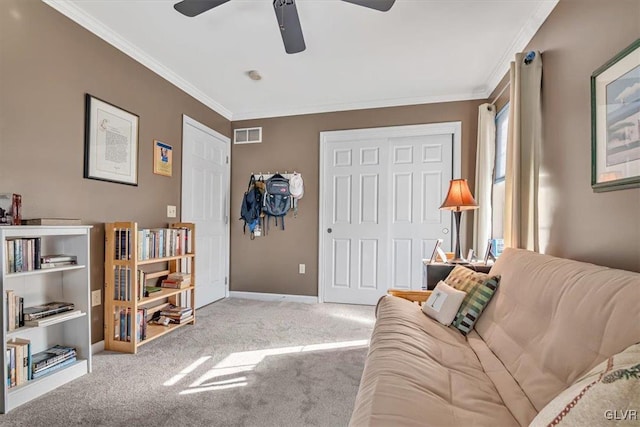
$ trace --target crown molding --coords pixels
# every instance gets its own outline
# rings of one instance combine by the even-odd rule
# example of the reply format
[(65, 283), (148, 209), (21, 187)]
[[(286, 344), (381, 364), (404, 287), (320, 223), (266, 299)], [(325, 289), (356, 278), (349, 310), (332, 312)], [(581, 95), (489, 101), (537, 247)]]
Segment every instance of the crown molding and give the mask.
[(289, 116), (335, 112), (344, 111), (407, 106), (425, 104), (464, 101), (480, 99), (485, 99), (489, 96), (486, 91), (480, 92), (464, 93), (453, 95), (414, 97), (373, 100), (358, 102), (317, 105), (310, 105), (299, 107), (274, 110), (264, 110), (241, 112), (237, 112), (233, 114), (233, 121), (258, 119)]
[(548, 0), (540, 3), (538, 7), (529, 18), (507, 50), (504, 53), (487, 79), (486, 87), (488, 88), (486, 96), (488, 98), (509, 70), (510, 64), (516, 53), (523, 51), (540, 28), (557, 4), (559, 0)]
[(62, 0), (41, 0), (46, 4), (59, 12), (94, 34), (154, 72), (188, 94), (204, 104), (228, 120), (232, 120), (232, 112), (191, 84), (142, 50), (122, 37), (110, 28), (92, 17), (71, 2)]

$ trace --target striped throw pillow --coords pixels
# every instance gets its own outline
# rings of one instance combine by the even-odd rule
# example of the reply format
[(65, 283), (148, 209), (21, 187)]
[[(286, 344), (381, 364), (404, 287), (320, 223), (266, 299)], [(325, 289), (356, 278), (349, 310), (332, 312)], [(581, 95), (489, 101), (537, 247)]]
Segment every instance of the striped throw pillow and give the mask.
[(495, 293), (499, 284), (500, 276), (490, 276), (484, 273), (476, 272), (468, 268), (461, 266), (456, 266), (445, 280), (445, 282), (456, 289), (463, 291), (467, 293), (451, 325), (459, 330), (463, 335), (467, 335), (473, 328), (480, 315)]

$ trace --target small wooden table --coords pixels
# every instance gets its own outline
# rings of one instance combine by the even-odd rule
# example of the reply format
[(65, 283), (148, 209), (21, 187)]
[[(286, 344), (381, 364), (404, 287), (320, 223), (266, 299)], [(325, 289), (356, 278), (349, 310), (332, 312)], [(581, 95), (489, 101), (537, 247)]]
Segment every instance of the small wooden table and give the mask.
[(390, 295), (406, 299), (419, 304), (417, 305), (422, 305), (429, 297), (433, 291), (427, 290), (411, 290), (395, 289), (391, 288), (393, 289), (388, 289), (387, 293)]

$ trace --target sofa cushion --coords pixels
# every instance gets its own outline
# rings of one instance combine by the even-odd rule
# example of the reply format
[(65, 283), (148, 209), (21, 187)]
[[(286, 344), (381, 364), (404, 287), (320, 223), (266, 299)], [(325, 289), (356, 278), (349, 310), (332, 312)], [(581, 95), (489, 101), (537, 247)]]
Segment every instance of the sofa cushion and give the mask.
[(474, 325), (484, 309), (496, 291), (499, 281), (499, 277), (495, 277), (484, 273), (474, 271), (458, 264), (450, 273), (445, 280), (446, 283), (453, 287), (466, 293), (465, 297), (452, 324), (452, 326), (458, 329), (462, 334), (466, 335), (473, 329)]
[(491, 380), (485, 373), (477, 357), (465, 338), (455, 330), (430, 319), (424, 315), (418, 306), (407, 300), (386, 295), (378, 304), (378, 318), (373, 332), (369, 351), (356, 400), (355, 408), (350, 422), (351, 426), (445, 426), (480, 425), (520, 426), (505, 405)]
[(539, 254), (525, 250), (508, 248), (500, 256), (490, 271), (490, 275), (501, 275), (500, 287), (474, 328), (518, 383), (538, 412), (557, 395), (599, 363), (640, 340), (640, 311), (637, 306), (640, 293), (640, 274)]
[(467, 296), (465, 292), (457, 290), (451, 287), (441, 280), (432, 292), (430, 296), (422, 306), (423, 312), (428, 316), (436, 320), (446, 326), (450, 325), (457, 313), (463, 300)]
[(636, 344), (602, 362), (554, 399), (536, 416), (531, 424), (532, 427), (539, 427), (551, 425), (570, 426), (609, 426), (614, 419), (622, 424), (627, 421), (629, 425), (637, 425), (638, 411), (640, 407), (640, 344)]

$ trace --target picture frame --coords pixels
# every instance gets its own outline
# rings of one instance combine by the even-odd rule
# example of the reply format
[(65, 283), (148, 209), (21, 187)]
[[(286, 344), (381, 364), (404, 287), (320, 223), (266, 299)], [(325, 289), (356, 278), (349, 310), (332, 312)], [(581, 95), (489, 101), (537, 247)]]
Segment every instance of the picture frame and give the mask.
[(447, 263), (447, 258), (445, 253), (441, 248), (442, 242), (443, 244), (443, 239), (437, 239), (436, 244), (435, 244), (429, 263), (433, 263), (437, 262), (438, 257), (440, 257), (441, 262)]
[(631, 44), (594, 72), (591, 77), (591, 108), (592, 158), (591, 183), (594, 193), (640, 187), (640, 38)]
[(153, 173), (164, 176), (171, 177), (172, 175), (172, 146), (162, 142), (158, 140), (154, 140), (153, 157)]
[(86, 93), (85, 98), (85, 141), (84, 178), (137, 186), (138, 182), (138, 142), (139, 116)]
[(496, 258), (496, 257), (493, 250), (493, 246), (494, 240), (492, 239), (488, 239), (487, 247), (486, 248), (483, 261), (485, 265), (489, 265), (489, 262), (495, 262)]

